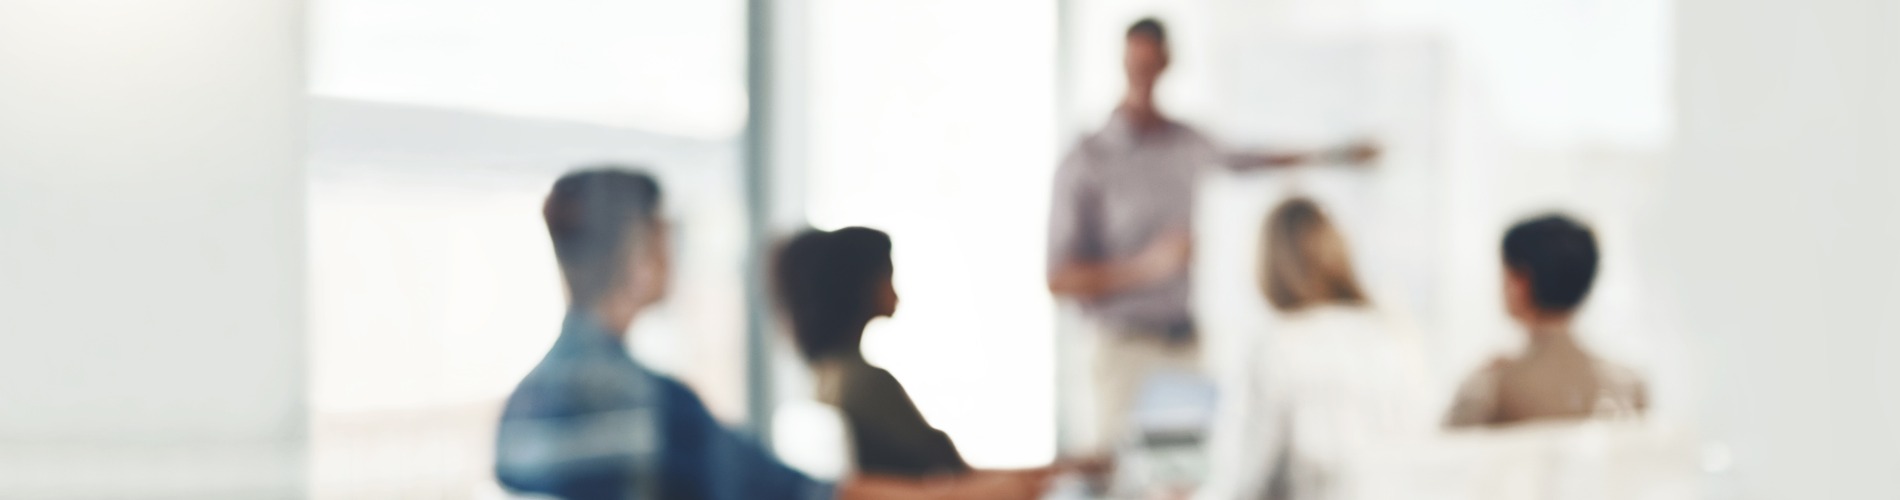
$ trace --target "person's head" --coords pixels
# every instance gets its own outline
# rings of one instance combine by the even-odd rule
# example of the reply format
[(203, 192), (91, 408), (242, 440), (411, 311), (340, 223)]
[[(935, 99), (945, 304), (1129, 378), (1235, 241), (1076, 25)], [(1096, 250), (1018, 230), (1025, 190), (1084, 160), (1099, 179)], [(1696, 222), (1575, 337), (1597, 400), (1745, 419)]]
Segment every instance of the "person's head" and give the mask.
[(1142, 99), (1144, 103), (1150, 100), (1156, 84), (1170, 63), (1170, 54), (1166, 31), (1161, 22), (1153, 18), (1143, 18), (1132, 25), (1126, 30), (1125, 39), (1124, 68), (1126, 72), (1129, 94), (1131, 98)]
[(1260, 276), (1260, 287), (1270, 304), (1280, 312), (1291, 313), (1322, 305), (1363, 305), (1368, 302), (1357, 281), (1344, 238), (1319, 206), (1309, 198), (1295, 197), (1280, 204), (1267, 216), (1261, 235), (1262, 260)]
[(891, 239), (884, 233), (874, 229), (852, 227), (829, 232), (811, 229), (795, 236), (780, 249), (775, 266), (775, 290), (781, 307), (788, 317), (799, 349), (810, 360), (833, 354), (856, 352), (865, 327), (873, 318), (894, 315), (898, 300), (892, 282)]
[(667, 228), (660, 218), (661, 189), (656, 181), (644, 172), (613, 166), (601, 166), (570, 172), (555, 182), (544, 204), (543, 213), (566, 286), (571, 308), (594, 310), (611, 322), (630, 321), (634, 312), (663, 298), (667, 284)]
[(1508, 230), (1502, 241), (1502, 258), (1505, 270), (1504, 293), (1507, 309), (1514, 318), (1532, 325), (1554, 321), (1567, 321), (1585, 300), (1592, 286), (1599, 260), (1595, 237), (1588, 227), (1564, 215), (1553, 214), (1522, 221)]

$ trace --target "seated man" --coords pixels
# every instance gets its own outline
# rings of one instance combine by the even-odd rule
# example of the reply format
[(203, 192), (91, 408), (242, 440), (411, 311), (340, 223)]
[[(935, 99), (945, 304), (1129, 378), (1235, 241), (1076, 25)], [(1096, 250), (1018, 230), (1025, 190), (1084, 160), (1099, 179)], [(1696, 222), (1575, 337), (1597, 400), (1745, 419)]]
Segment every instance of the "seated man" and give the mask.
[(558, 340), (538, 366), (522, 381), (507, 402), (498, 432), (495, 473), (506, 489), (573, 500), (608, 499), (716, 499), (919, 498), (1030, 498), (1040, 490), (1040, 478), (990, 476), (929, 481), (859, 477), (835, 486), (814, 481), (777, 461), (759, 446), (719, 426), (690, 388), (645, 368), (627, 354), (622, 337), (641, 311), (662, 299), (667, 283), (667, 229), (658, 216), (661, 189), (645, 174), (615, 168), (573, 172), (557, 181), (544, 206), (544, 214), (567, 289), (570, 307)]
[(1501, 246), (1505, 268), (1504, 295), (1508, 312), (1528, 333), (1528, 349), (1518, 357), (1498, 360), (1463, 383), (1446, 423), (1451, 427), (1503, 425), (1534, 420), (1629, 415), (1643, 412), (1647, 404), (1644, 386), (1630, 371), (1592, 356), (1577, 343), (1572, 331), (1573, 318), (1592, 286), (1599, 259), (1593, 231), (1565, 216), (1551, 215), (1519, 223), (1508, 231)]

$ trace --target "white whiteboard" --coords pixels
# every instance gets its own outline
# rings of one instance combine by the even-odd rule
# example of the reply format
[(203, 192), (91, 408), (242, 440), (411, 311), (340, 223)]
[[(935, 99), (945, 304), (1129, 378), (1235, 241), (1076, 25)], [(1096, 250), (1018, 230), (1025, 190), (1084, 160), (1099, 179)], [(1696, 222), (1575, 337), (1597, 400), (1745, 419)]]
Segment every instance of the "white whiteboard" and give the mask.
[(1196, 209), (1195, 311), (1206, 340), (1209, 366), (1218, 376), (1235, 362), (1221, 356), (1240, 351), (1235, 341), (1270, 333), (1272, 318), (1256, 282), (1260, 227), (1269, 209), (1292, 194), (1312, 197), (1335, 218), (1348, 240), (1360, 278), (1383, 310), (1430, 323), (1438, 244), (1434, 181), (1438, 158), (1438, 44), (1425, 40), (1302, 42), (1268, 40), (1237, 53), (1223, 87), (1223, 98), (1233, 104), (1208, 129), (1243, 151), (1251, 145), (1311, 147), (1364, 137), (1376, 139), (1383, 149), (1383, 158), (1370, 168), (1326, 165), (1293, 169), (1235, 173), (1216, 170), (1201, 180)]

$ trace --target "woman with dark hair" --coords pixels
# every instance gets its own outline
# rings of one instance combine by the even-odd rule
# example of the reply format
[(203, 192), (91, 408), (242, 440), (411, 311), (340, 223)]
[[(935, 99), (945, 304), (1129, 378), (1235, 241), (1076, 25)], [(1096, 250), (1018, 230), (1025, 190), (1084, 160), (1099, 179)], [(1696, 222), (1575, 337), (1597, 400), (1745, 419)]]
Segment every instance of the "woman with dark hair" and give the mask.
[[(819, 400), (842, 411), (852, 436), (857, 469), (864, 473), (921, 478), (963, 475), (973, 472), (946, 434), (930, 425), (917, 409), (900, 383), (888, 372), (867, 362), (859, 349), (864, 330), (872, 319), (893, 315), (899, 302), (892, 283), (891, 240), (884, 232), (854, 226), (831, 232), (812, 230), (797, 235), (780, 249), (775, 268), (777, 298), (792, 330), (798, 348), (816, 372)], [(1024, 481), (1041, 482), (1045, 471), (995, 472), (1021, 476)]]
[(1423, 359), (1415, 337), (1374, 309), (1357, 281), (1344, 238), (1319, 206), (1307, 198), (1294, 198), (1279, 205), (1267, 218), (1262, 231), (1260, 289), (1281, 320), (1270, 336), (1250, 346), (1243, 376), (1222, 389), (1219, 417), (1209, 438), (1211, 473), (1197, 496), (1203, 499), (1338, 499), (1339, 474), (1352, 457), (1368, 446), (1427, 433), (1433, 427), (1425, 393)]

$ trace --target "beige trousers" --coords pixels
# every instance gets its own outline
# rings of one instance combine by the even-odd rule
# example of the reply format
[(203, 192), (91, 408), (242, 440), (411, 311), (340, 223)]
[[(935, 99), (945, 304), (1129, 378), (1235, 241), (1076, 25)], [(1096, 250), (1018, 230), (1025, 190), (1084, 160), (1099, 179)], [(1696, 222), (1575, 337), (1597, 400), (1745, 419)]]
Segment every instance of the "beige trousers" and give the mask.
[(1112, 327), (1096, 327), (1089, 337), (1087, 368), (1090, 403), (1069, 412), (1073, 419), (1087, 419), (1083, 422), (1070, 421), (1069, 426), (1081, 431), (1074, 451), (1089, 453), (1106, 453), (1125, 443), (1132, 434), (1130, 416), (1141, 389), (1150, 376), (1160, 373), (1175, 372), (1198, 374), (1202, 371), (1198, 341), (1169, 341), (1163, 333)]

